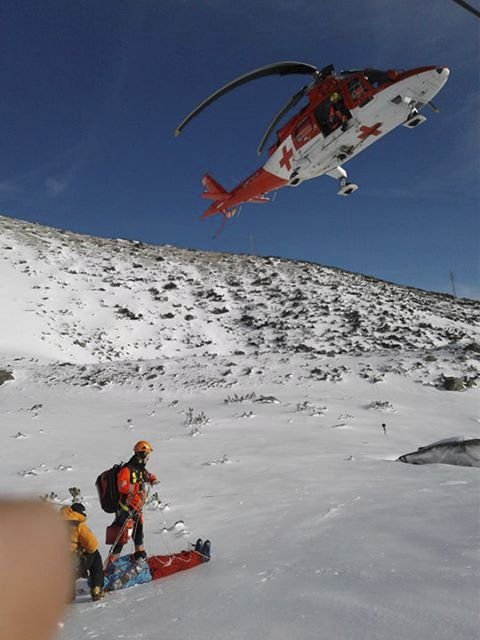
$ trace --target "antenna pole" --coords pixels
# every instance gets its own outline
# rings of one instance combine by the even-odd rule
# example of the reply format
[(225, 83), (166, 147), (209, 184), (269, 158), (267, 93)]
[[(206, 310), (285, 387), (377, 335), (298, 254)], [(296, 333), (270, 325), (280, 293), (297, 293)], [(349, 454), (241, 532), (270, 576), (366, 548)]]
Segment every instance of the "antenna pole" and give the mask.
[(256, 255), (256, 250), (255, 237), (253, 234), (249, 234), (250, 243), (251, 253), (252, 255)]
[(455, 298), (457, 297), (455, 285), (455, 275), (453, 271), (450, 271), (450, 276), (452, 288), (453, 295)]

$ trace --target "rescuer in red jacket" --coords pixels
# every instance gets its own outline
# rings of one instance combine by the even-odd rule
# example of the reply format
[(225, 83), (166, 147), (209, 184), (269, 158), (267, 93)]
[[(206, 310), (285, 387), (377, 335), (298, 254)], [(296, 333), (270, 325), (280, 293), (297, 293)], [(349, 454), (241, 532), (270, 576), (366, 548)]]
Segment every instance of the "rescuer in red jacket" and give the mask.
[[(133, 539), (135, 546), (134, 559), (146, 558), (146, 553), (144, 548), (143, 509), (148, 491), (147, 485), (153, 485), (158, 483), (157, 477), (145, 468), (153, 448), (149, 442), (142, 440), (134, 445), (134, 454), (131, 458), (120, 470), (117, 477), (117, 481), (120, 497), (115, 522), (121, 529), (129, 520), (133, 520)], [(114, 561), (123, 548), (123, 543), (119, 542), (112, 549), (110, 561)]]
[(330, 128), (330, 132), (340, 126), (344, 132), (348, 126), (348, 113), (338, 92), (334, 92), (330, 97), (330, 103), (328, 115), (328, 121)]

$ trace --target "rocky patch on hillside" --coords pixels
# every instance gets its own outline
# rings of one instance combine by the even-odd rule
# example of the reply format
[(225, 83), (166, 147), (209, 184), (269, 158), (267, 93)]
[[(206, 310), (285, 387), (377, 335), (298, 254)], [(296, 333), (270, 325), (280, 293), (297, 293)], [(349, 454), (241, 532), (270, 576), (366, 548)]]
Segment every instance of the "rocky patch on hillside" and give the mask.
[[(125, 362), (122, 372), (158, 379), (172, 359), (207, 355), (213, 358), (244, 358), (244, 362), (259, 362), (269, 354), (288, 357), (298, 354), (307, 365), (301, 376), (337, 381), (349, 373), (350, 365), (341, 360), (352, 356), (365, 363), (354, 368), (357, 374), (377, 382), (390, 372), (409, 375), (447, 390), (450, 378), (460, 378), (467, 387), (478, 379), (480, 302), (404, 287), (330, 267), (278, 258), (194, 251), (119, 239), (110, 240), (81, 235), (0, 216), (0, 275), (16, 287), (3, 293), (2, 308), (8, 321), (0, 327), (11, 358), (25, 351), (21, 338), (12, 327), (19, 317), (28, 336), (31, 355), (77, 367), (73, 378), (83, 384), (107, 385), (111, 378), (109, 363)], [(382, 357), (383, 370), (371, 364), (373, 355)], [(160, 363), (148, 366), (128, 364), (137, 361)]]

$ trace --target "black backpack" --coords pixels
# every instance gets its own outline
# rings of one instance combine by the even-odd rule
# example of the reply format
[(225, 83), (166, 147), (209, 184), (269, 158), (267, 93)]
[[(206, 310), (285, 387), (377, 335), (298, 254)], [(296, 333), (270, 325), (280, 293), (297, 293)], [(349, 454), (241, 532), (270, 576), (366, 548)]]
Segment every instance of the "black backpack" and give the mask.
[(118, 489), (117, 477), (120, 470), (125, 464), (119, 463), (101, 473), (97, 478), (95, 484), (98, 494), (101, 507), (106, 513), (114, 513), (118, 508), (120, 497)]

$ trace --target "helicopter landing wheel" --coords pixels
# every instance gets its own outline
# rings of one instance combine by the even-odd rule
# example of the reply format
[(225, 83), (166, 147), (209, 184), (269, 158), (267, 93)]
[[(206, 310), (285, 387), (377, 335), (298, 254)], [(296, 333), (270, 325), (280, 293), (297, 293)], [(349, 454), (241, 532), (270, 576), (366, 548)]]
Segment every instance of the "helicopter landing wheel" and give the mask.
[(343, 196), (347, 196), (351, 194), (356, 191), (359, 187), (356, 184), (352, 183), (344, 183), (340, 189), (337, 193), (337, 195)]

